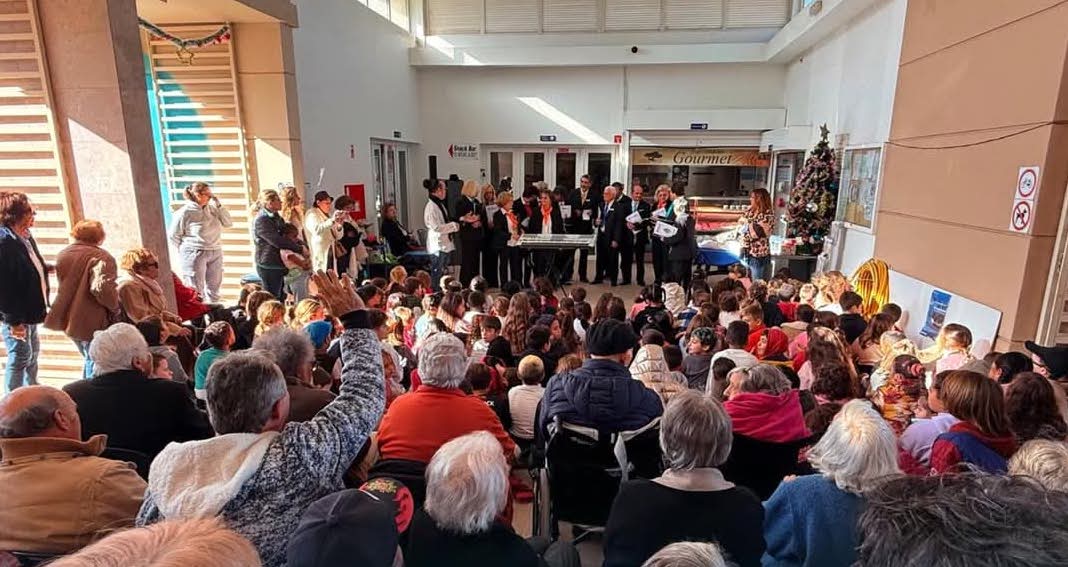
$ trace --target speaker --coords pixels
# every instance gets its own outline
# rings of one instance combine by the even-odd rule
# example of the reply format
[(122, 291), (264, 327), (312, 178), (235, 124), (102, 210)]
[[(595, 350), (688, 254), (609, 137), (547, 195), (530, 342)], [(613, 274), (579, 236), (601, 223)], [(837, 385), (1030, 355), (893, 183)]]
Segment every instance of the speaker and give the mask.
[(437, 157), (434, 155), (428, 155), (428, 169), (429, 171), (428, 178), (433, 179), (437, 179)]

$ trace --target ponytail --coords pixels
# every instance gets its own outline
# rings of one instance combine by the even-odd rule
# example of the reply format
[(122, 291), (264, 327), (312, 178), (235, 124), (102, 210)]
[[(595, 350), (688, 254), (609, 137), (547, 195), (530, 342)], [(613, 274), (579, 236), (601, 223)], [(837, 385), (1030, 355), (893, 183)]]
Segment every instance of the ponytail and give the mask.
[(187, 185), (184, 189), (184, 195), (187, 200), (192, 202), (196, 202), (196, 196), (205, 189), (210, 188), (205, 182), (195, 182)]

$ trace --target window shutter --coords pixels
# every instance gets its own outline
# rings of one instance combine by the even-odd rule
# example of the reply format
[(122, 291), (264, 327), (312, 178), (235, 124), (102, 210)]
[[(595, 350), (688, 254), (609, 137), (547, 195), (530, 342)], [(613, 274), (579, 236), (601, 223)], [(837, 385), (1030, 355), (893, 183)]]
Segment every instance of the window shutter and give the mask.
[(539, 32), (539, 16), (538, 5), (535, 0), (486, 0), (486, 32)]
[(723, 24), (723, 0), (664, 0), (665, 28), (672, 30), (720, 28)]
[(726, 28), (766, 27), (781, 27), (789, 21), (790, 0), (727, 0)]
[(427, 0), (428, 16), (428, 30), (430, 35), (476, 33), (482, 33), (482, 0)]
[(409, 13), (409, 7), (408, 0), (390, 0), (390, 19), (394, 24), (407, 30), (410, 26)]
[(544, 0), (543, 31), (550, 32), (597, 31), (599, 18), (597, 0)]
[(658, 30), (660, 26), (660, 0), (606, 0), (605, 31), (644, 30)]

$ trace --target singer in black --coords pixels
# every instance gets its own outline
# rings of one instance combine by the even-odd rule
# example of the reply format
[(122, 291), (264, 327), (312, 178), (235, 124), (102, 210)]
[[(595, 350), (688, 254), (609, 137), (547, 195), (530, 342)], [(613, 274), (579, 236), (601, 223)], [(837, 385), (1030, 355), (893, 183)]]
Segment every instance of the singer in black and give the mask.
[[(541, 190), (538, 195), (538, 206), (533, 209), (526, 232), (530, 234), (564, 234), (563, 218), (557, 204), (553, 201), (551, 193), (547, 190)], [(537, 250), (533, 252), (534, 272), (535, 277), (549, 275), (551, 268), (556, 260), (556, 250)]]
[(603, 193), (604, 199), (597, 225), (596, 272), (593, 283), (601, 283), (606, 276), (612, 285), (616, 287), (618, 280), (620, 247), (624, 237), (626, 212), (617, 201), (617, 189), (610, 185), (605, 188)]
[[(591, 189), (591, 180), (589, 175), (583, 175), (580, 180), (580, 187), (571, 194), (569, 201), (571, 208), (570, 214), (566, 220), (566, 229), (569, 234), (593, 234), (595, 229), (594, 222), (599, 218), (600, 208), (600, 197), (597, 192)], [(578, 273), (580, 282), (588, 283), (587, 272), (589, 250), (583, 247), (579, 253)]]
[(454, 216), (459, 222), (458, 240), (460, 259), (460, 281), (464, 288), (468, 286), (472, 278), (479, 274), (481, 263), (481, 250), (484, 239), (484, 227), (482, 219), (484, 207), (476, 198), (478, 189), (476, 183), (472, 180), (468, 180), (463, 185), (460, 198), (455, 207)]
[(625, 238), (629, 246), (625, 246), (621, 255), (621, 267), (623, 284), (628, 285), (631, 281), (631, 266), (633, 262), (636, 282), (639, 286), (645, 286), (645, 251), (649, 242), (650, 219), (652, 211), (651, 205), (644, 201), (644, 189), (642, 185), (636, 183), (632, 188), (630, 201), (627, 206), (628, 216), (637, 212), (641, 217), (642, 221), (637, 223), (627, 222), (627, 232)]
[(493, 227), (492, 252), (498, 254), (498, 271), (499, 281), (501, 286), (510, 281), (518, 282), (522, 279), (523, 265), (523, 257), (522, 250), (515, 245), (523, 231), (518, 218), (512, 208), (514, 198), (509, 191), (498, 193), (496, 204), (500, 208), (494, 213)]

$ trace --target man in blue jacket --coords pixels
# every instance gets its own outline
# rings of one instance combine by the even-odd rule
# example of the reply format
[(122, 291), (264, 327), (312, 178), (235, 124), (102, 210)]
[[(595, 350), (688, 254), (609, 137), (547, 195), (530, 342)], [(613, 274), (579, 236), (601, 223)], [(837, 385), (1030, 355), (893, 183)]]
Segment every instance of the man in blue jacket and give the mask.
[(587, 333), (587, 347), (591, 357), (580, 368), (554, 376), (549, 382), (539, 412), (539, 426), (546, 437), (547, 426), (558, 416), (565, 422), (595, 428), (603, 432), (631, 431), (641, 428), (662, 414), (663, 407), (659, 396), (640, 382), (632, 378), (628, 368), (638, 338), (628, 323), (612, 319), (604, 319), (591, 326)]

